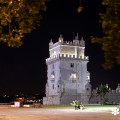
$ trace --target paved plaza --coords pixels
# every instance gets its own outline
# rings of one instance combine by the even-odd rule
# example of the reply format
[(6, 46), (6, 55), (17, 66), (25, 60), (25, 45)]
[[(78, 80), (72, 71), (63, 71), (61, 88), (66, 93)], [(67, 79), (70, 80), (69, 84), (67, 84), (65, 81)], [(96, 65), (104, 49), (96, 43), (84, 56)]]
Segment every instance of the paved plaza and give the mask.
[(116, 116), (112, 115), (111, 112), (95, 111), (82, 110), (66, 109), (59, 109), (43, 108), (15, 108), (0, 106), (0, 120), (120, 120), (120, 114), (119, 114)]

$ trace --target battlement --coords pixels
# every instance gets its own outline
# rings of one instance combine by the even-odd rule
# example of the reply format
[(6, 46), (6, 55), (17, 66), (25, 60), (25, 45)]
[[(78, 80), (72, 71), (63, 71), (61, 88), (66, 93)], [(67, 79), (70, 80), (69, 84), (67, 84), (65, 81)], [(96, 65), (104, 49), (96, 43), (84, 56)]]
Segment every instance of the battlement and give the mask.
[(62, 54), (58, 54), (56, 55), (55, 55), (51, 57), (46, 59), (46, 62), (48, 62), (58, 59), (62, 58), (65, 59), (75, 59), (84, 60), (88, 61), (89, 59), (89, 57), (87, 56), (81, 57), (83, 56), (77, 57), (74, 55)]
[(85, 41), (84, 41), (82, 36), (81, 40), (79, 40), (78, 33), (76, 37), (75, 35), (75, 39), (72, 40), (74, 41), (64, 41), (62, 35), (60, 35), (59, 39), (58, 37), (58, 42), (54, 43), (53, 44), (52, 40), (50, 41), (49, 46), (50, 49), (55, 47), (59, 45), (66, 45), (73, 46), (77, 46), (85, 48)]

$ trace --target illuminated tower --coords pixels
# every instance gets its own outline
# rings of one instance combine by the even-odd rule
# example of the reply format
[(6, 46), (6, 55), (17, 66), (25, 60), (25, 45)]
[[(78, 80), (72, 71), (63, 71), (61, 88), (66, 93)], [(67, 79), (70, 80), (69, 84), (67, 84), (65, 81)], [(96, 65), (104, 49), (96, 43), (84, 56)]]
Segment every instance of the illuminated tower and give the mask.
[(47, 69), (47, 74), (46, 93), (46, 97), (43, 98), (43, 104), (55, 105), (56, 104), (69, 104), (74, 100), (79, 100), (79, 101), (87, 104), (89, 99), (91, 91), (90, 79), (90, 75), (88, 71), (87, 70), (88, 56), (85, 56), (84, 51), (85, 53), (85, 42), (82, 37), (80, 41), (78, 35), (79, 34), (77, 34), (72, 42), (64, 41), (62, 35), (58, 38), (58, 42), (54, 43), (53, 44), (52, 39), (49, 44), (49, 58), (46, 59)]

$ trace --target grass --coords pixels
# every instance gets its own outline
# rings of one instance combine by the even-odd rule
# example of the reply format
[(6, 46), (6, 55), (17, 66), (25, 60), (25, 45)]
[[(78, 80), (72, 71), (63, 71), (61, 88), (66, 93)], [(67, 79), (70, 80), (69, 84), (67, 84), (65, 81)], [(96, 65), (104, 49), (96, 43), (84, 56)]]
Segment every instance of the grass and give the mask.
[(43, 108), (47, 108), (50, 109), (48, 108), (61, 109), (71, 109), (75, 107), (68, 105), (43, 105)]
[[(88, 110), (101, 111), (110, 111), (111, 113), (112, 109), (113, 109), (119, 106), (117, 105), (101, 105), (103, 106), (99, 105), (84, 105), (84, 110)], [(54, 105), (48, 106), (44, 106), (43, 104), (42, 108), (45, 108), (50, 109), (48, 108), (57, 109), (74, 109), (74, 106), (68, 105), (56, 105), (52, 106)]]
[(86, 108), (85, 109), (89, 110), (102, 111), (113, 111), (111, 110), (115, 108), (119, 106), (117, 105), (88, 105), (84, 107)]

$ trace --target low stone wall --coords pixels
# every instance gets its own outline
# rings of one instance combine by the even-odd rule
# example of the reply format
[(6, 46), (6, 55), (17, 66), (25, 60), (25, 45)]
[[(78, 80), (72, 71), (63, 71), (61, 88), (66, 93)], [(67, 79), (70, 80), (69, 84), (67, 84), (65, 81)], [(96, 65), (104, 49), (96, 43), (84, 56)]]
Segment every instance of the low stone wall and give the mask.
[[(105, 102), (108, 104), (120, 104), (120, 91), (114, 90), (109, 90), (109, 94), (108, 92), (105, 97), (108, 101)], [(93, 90), (93, 94), (89, 102), (91, 104), (100, 104), (100, 97), (97, 97), (96, 94), (97, 90)]]

